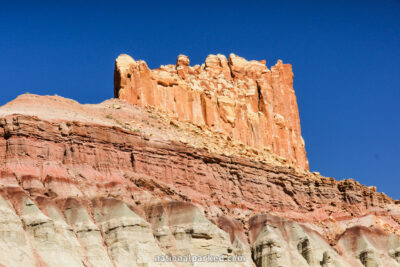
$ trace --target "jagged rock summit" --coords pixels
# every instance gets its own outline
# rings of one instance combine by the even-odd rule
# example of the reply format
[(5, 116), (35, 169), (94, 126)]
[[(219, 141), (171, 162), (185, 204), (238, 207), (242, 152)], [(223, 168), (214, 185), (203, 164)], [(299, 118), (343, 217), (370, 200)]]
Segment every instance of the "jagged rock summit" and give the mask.
[(115, 97), (140, 106), (153, 106), (170, 112), (176, 115), (180, 120), (189, 121), (197, 125), (206, 125), (216, 132), (221, 132), (246, 145), (259, 149), (265, 149), (272, 152), (297, 167), (307, 170), (308, 166), (304, 141), (301, 135), (301, 131), (299, 115), (295, 93), (293, 89), (293, 72), (290, 64), (283, 64), (280, 59), (276, 65), (268, 69), (264, 61), (248, 61), (232, 53), (228, 60), (224, 55), (208, 55), (203, 65), (190, 66), (189, 57), (179, 54), (175, 65), (166, 65), (151, 71), (143, 60), (136, 61), (128, 55), (121, 55), (116, 59), (114, 77), (114, 91)]

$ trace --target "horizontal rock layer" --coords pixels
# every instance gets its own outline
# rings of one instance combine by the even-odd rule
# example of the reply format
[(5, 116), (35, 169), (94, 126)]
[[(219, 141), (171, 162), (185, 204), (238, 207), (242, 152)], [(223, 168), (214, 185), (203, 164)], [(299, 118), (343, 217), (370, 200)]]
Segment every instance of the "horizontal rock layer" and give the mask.
[[(400, 207), (398, 202), (372, 188), (365, 187), (353, 180), (338, 181), (307, 172), (298, 172), (292, 168), (275, 166), (240, 157), (219, 155), (195, 148), (106, 122), (123, 120), (125, 109), (124, 104), (80, 105), (67, 99), (32, 96), (25, 96), (0, 109), (0, 265), (9, 266), (192, 266), (186, 263), (161, 264), (153, 259), (160, 255), (207, 255), (245, 256), (245, 261), (236, 263), (195, 263), (199, 266), (400, 266)], [(35, 107), (45, 100), (52, 111), (40, 113)], [(113, 106), (112, 119), (97, 117), (97, 110), (109, 112)], [(131, 113), (143, 118), (146, 112), (130, 108)], [(34, 116), (25, 114), (25, 106)]]
[(269, 70), (266, 66), (264, 61), (248, 61), (231, 53), (228, 61), (224, 55), (209, 55), (203, 65), (190, 66), (188, 57), (180, 55), (175, 65), (162, 66), (158, 69), (150, 70), (144, 61), (136, 61), (126, 54), (118, 57), (115, 64), (114, 81), (114, 91), (115, 97), (140, 106), (154, 106), (172, 112), (181, 120), (193, 122), (198, 125), (207, 125), (217, 132), (221, 132), (247, 145), (257, 148), (268, 148), (274, 153), (284, 158), (293, 165), (304, 169), (308, 169), (304, 140), (301, 136), (300, 121), (296, 98), (293, 88), (293, 76), (291, 64), (283, 64), (281, 60)]

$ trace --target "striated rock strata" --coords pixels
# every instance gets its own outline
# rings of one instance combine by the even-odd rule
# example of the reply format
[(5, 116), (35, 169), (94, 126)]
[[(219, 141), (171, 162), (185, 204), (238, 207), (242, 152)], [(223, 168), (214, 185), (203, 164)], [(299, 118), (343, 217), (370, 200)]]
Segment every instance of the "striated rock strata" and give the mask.
[[(275, 267), (280, 266), (400, 266), (400, 203), (371, 187), (366, 187), (351, 179), (341, 181), (285, 166), (263, 163), (249, 156), (227, 155), (229, 147), (223, 146), (216, 152), (190, 146), (185, 142), (174, 141), (171, 136), (181, 133), (189, 140), (197, 140), (188, 134), (183, 124), (172, 124), (152, 109), (144, 109), (119, 100), (110, 100), (97, 105), (81, 105), (74, 101), (59, 97), (24, 95), (0, 108), (0, 266), (233, 266)], [(244, 261), (231, 263), (161, 263), (154, 260), (159, 255), (189, 255), (208, 255), (244, 256)]]
[(114, 83), (114, 96), (140, 106), (154, 106), (173, 113), (181, 120), (192, 122), (197, 125), (206, 125), (215, 131), (224, 133), (245, 144), (257, 148), (266, 148), (286, 159), (289, 163), (304, 169), (308, 169), (308, 162), (306, 156), (304, 141), (301, 136), (300, 121), (296, 98), (293, 88), (293, 76), (291, 64), (284, 64), (279, 60), (277, 64), (268, 69), (264, 61), (248, 61), (231, 53), (228, 60), (224, 55), (209, 55), (203, 65), (190, 66), (189, 58), (182, 55), (178, 56), (176, 65), (167, 65), (151, 71), (143, 60), (136, 61), (126, 54), (118, 57), (115, 64)]

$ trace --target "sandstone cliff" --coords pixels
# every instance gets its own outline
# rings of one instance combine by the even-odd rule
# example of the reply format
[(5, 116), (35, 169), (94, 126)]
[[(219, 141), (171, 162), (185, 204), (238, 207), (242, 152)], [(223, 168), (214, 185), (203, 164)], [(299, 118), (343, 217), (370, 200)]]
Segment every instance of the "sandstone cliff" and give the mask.
[[(339, 181), (295, 168), (252, 148), (192, 123), (177, 120), (166, 113), (149, 107), (145, 108), (115, 99), (96, 105), (81, 105), (75, 101), (55, 96), (39, 96), (26, 94), (0, 108), (0, 266), (259, 266), (361, 266), (400, 266), (400, 203), (353, 180)], [(203, 255), (204, 254), (245, 256), (245, 262), (227, 263), (161, 263), (153, 261), (156, 255)]]
[(208, 55), (203, 65), (190, 66), (188, 57), (180, 55), (175, 65), (162, 66), (151, 71), (143, 60), (136, 61), (126, 54), (118, 57), (115, 64), (114, 83), (114, 93), (116, 97), (140, 106), (153, 106), (173, 113), (181, 120), (192, 122), (197, 125), (206, 125), (215, 131), (224, 133), (245, 144), (255, 148), (267, 149), (287, 160), (289, 163), (304, 169), (308, 169), (304, 140), (301, 135), (299, 115), (296, 98), (293, 88), (293, 76), (291, 64), (283, 64), (281, 60), (269, 70), (263, 61), (248, 61), (231, 53), (228, 60), (224, 55)]

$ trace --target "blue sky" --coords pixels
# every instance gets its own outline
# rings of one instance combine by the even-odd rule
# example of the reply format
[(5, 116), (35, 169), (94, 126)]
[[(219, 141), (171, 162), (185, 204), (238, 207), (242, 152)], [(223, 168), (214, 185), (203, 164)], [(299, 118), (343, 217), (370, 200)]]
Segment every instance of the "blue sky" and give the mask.
[(93, 1), (69, 2), (55, 1), (2, 1), (0, 9), (0, 106), (22, 93), (55, 94), (74, 99), (82, 103), (97, 103), (113, 97), (113, 70), (115, 58), (122, 53), (128, 53), (136, 59), (145, 59), (151, 68), (164, 64), (174, 63), (178, 54), (189, 55), (192, 64), (201, 64), (208, 54), (222, 53), (227, 55), (232, 52), (249, 59), (266, 59), (269, 67), (279, 59), (292, 64), (295, 75), (294, 86), (298, 100), (302, 128), (311, 169), (325, 175), (339, 179), (354, 178), (365, 185), (376, 185), (379, 191), (400, 199), (399, 153), (400, 121), (400, 0), (366, 1), (325, 1), (240, 1)]

